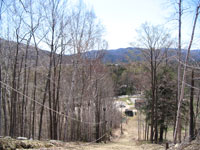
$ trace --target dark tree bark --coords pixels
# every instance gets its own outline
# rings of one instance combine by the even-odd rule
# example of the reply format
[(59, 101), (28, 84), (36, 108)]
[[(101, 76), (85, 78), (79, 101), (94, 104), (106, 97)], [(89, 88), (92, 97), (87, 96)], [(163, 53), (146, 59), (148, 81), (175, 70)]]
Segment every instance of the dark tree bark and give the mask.
[(157, 61), (156, 59), (154, 63), (155, 65), (155, 72), (154, 70), (155, 73), (154, 78), (155, 82), (154, 80), (155, 84), (155, 142), (157, 145), (158, 139), (158, 116), (159, 118), (158, 113), (158, 97), (157, 88), (158, 90), (157, 85), (158, 87), (157, 82)]
[[(43, 97), (42, 107), (41, 110), (40, 115), (39, 130), (39, 134), (38, 138), (40, 141), (41, 137), (42, 128), (43, 118), (43, 112), (45, 107), (44, 107), (46, 100), (47, 95), (49, 92), (49, 97), (51, 97), (51, 90), (48, 88), (52, 87), (50, 85), (51, 74), (52, 70), (51, 71), (52, 67), (52, 59), (53, 51), (51, 50), (50, 54), (50, 58), (48, 72), (47, 78), (46, 82), (45, 89)], [(52, 125), (52, 117), (50, 114), (50, 136), (52, 139), (52, 127), (51, 129)], [(49, 109), (50, 107), (49, 111), (51, 115), (51, 98), (49, 98)]]
[(1, 132), (2, 126), (2, 112), (1, 114), (2, 110), (1, 112), (2, 106), (2, 88), (1, 84), (2, 80), (1, 73), (1, 64), (0, 66), (0, 136), (2, 136), (2, 130)]
[(192, 74), (191, 77), (192, 75), (191, 82), (191, 86), (190, 101), (190, 123), (189, 134), (190, 140), (191, 142), (194, 138), (194, 110), (193, 105), (194, 91), (194, 70), (192, 70)]
[(160, 133), (159, 142), (162, 143), (163, 142), (163, 138), (165, 127), (164, 123), (165, 117), (164, 119), (164, 114), (163, 114), (161, 119), (160, 122)]
[(27, 65), (28, 51), (29, 45), (31, 38), (31, 36), (30, 36), (26, 44), (25, 56), (24, 65), (24, 78), (23, 91), (22, 102), (21, 117), (21, 125), (20, 125), (21, 127), (20, 132), (20, 136), (24, 136), (24, 124), (25, 126), (24, 121), (24, 115), (25, 101), (26, 97), (25, 99), (26, 92), (29, 92), (27, 91), (26, 91), (28, 84), (29, 81), (27, 79)]
[(151, 65), (151, 88), (152, 96), (151, 111), (151, 131), (150, 136), (150, 140), (153, 144), (154, 130), (154, 113), (155, 107), (154, 109), (155, 103), (155, 81), (154, 83), (155, 79), (154, 81), (155, 77), (154, 66), (153, 58), (154, 60), (153, 51), (151, 48), (150, 52), (151, 51), (150, 53), (151, 57), (151, 63), (150, 61)]
[(20, 103), (20, 105), (16, 105), (16, 110), (17, 114), (18, 114), (20, 115), (16, 115), (16, 135), (14, 136), (20, 136), (20, 127), (21, 129), (20, 125), (22, 117), (21, 115), (22, 109), (22, 105), (21, 96), (23, 97), (24, 95), (23, 94), (19, 94), (20, 88), (22, 78), (20, 78), (20, 74), (21, 74), (24, 61), (24, 53), (20, 62), (20, 64), (18, 68), (18, 72), (17, 81), (16, 85), (17, 85), (15, 90), (17, 95), (16, 99), (18, 102), (16, 103)]
[[(4, 89), (6, 88), (2, 89), (2, 95), (3, 93), (2, 98), (3, 109), (4, 117), (4, 136), (8, 135), (8, 125), (7, 110), (7, 105), (6, 100), (7, 98), (6, 93), (6, 89)], [(7, 84), (7, 79), (5, 83)]]
[(31, 135), (32, 134), (31, 136), (34, 140), (35, 136), (35, 123), (36, 109), (36, 101), (35, 103), (36, 99), (36, 95), (37, 89), (36, 91), (37, 83), (37, 73), (38, 61), (39, 53), (36, 42), (34, 35), (33, 34), (34, 44), (35, 42), (36, 57), (35, 63), (34, 78), (34, 82), (33, 97), (33, 102), (32, 115), (33, 119), (32, 117), (32, 131)]
[(44, 107), (46, 100), (46, 99), (48, 88), (50, 83), (48, 79), (46, 82), (45, 90), (44, 93), (43, 100), (41, 108), (40, 117), (39, 125), (38, 138), (40, 141), (41, 137), (42, 130), (43, 116)]
[[(16, 110), (17, 96), (17, 92), (14, 90), (12, 90), (11, 97), (11, 106), (10, 121), (10, 129), (9, 134), (11, 137), (15, 137), (16, 135), (16, 117), (17, 113)], [(17, 68), (18, 61), (19, 45), (20, 45), (19, 42), (19, 38), (18, 31), (19, 29), (16, 30), (17, 41), (16, 50), (14, 63), (12, 79), (12, 88), (15, 89), (17, 88), (16, 82)]]
[[(24, 110), (25, 114), (28, 114), (29, 110), (30, 109), (27, 109), (29, 105), (28, 106), (29, 102), (29, 98), (28, 100), (29, 94), (28, 90), (29, 92), (29, 86), (30, 76), (31, 68), (28, 68), (27, 80), (28, 82), (26, 88), (26, 92), (25, 105)], [(29, 126), (28, 120), (29, 116), (27, 115), (25, 115), (24, 125), (25, 123), (24, 130), (24, 135), (22, 136), (27, 137), (29, 137), (28, 133), (30, 132), (28, 131), (32, 129), (27, 127)], [(30, 121), (31, 123), (31, 119), (30, 117)]]
[(95, 87), (96, 92), (94, 93), (96, 93), (95, 98), (95, 108), (96, 106), (95, 111), (95, 115), (96, 129), (96, 142), (99, 143), (100, 141), (99, 137), (100, 139), (100, 123), (99, 125), (100, 121), (100, 104), (99, 100), (98, 87), (98, 81), (96, 78)]

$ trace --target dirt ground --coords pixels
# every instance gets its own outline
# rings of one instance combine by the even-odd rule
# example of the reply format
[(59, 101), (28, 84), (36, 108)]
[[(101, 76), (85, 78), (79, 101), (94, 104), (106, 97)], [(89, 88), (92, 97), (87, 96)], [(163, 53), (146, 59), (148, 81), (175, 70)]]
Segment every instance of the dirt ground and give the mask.
[[(65, 143), (61, 142), (60, 147), (58, 147), (58, 141), (54, 141), (57, 143), (57, 147), (45, 148), (40, 148), (39, 150), (165, 150), (164, 146), (160, 145), (152, 144), (148, 143), (145, 141), (138, 141), (138, 127), (137, 116), (128, 118), (128, 122), (123, 124), (123, 135), (120, 134), (120, 129), (113, 131), (113, 134), (115, 138), (111, 139), (111, 141), (106, 143), (107, 144), (103, 143), (77, 143), (69, 142)], [(199, 141), (192, 141), (194, 142), (187, 144), (189, 143), (184, 144), (184, 143), (176, 148), (176, 145), (175, 147), (173, 146), (169, 149), (172, 150), (196, 150), (200, 150), (200, 146)], [(37, 150), (39, 149), (31, 149), (33, 150)]]
[(125, 122), (123, 125), (123, 130), (124, 134), (121, 136), (118, 135), (120, 135), (120, 129), (115, 131), (115, 133), (114, 134), (119, 136), (112, 140), (112, 141), (105, 144), (106, 143), (95, 144), (97, 143), (82, 143), (78, 144), (66, 143), (67, 144), (63, 147), (57, 148), (49, 148), (48, 150), (87, 150), (163, 150), (165, 149), (163, 146), (159, 145), (143, 143), (137, 141), (137, 136), (138, 132), (137, 127), (137, 118), (135, 117), (131, 117), (133, 118), (129, 118), (129, 120), (127, 124)]

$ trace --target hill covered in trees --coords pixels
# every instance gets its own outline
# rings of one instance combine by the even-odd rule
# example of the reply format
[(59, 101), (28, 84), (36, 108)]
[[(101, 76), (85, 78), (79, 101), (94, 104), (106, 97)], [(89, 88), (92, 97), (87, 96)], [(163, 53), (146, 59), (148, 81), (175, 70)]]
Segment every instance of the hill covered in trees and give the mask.
[[(86, 53), (85, 55), (89, 57), (90, 58), (92, 58), (93, 55), (94, 57), (96, 53), (103, 53), (102, 61), (105, 63), (109, 63), (113, 64), (120, 63), (129, 63), (134, 61), (135, 62), (140, 61), (144, 61), (144, 58), (142, 53), (141, 48), (129, 47), (127, 48), (112, 49), (99, 51), (99, 52), (94, 50)], [(196, 61), (200, 61), (200, 50), (195, 49), (197, 50), (191, 50), (191, 57), (195, 59)], [(177, 49), (169, 48), (167, 51), (168, 58), (169, 57), (178, 55), (177, 54)], [(182, 49), (182, 57), (184, 58), (186, 56), (186, 52), (188, 52), (184, 49)], [(165, 51), (164, 48), (163, 51)], [(173, 59), (175, 59), (174, 57)]]
[[(98, 56), (100, 56), (103, 63), (108, 64), (128, 63), (135, 62), (144, 61), (143, 53), (142, 52), (140, 48), (129, 47), (127, 48), (112, 49), (104, 50), (92, 50), (87, 52), (83, 52), (81, 55), (86, 58), (90, 59), (94, 59)], [(16, 42), (2, 39), (0, 39), (1, 46), (3, 51), (5, 51), (1, 53), (4, 54), (5, 58), (12, 57), (14, 57), (14, 49), (16, 48), (17, 44)], [(34, 45), (28, 45), (28, 47), (27, 46), (26, 44), (20, 43), (19, 54), (19, 55), (22, 59), (23, 55), (25, 55), (25, 49), (28, 48), (27, 58), (29, 59), (29, 63), (34, 62), (37, 54), (35, 50)], [(41, 49), (38, 48), (39, 58), (42, 61), (41, 64), (47, 64), (50, 55), (50, 51)], [(63, 64), (72, 64), (73, 58), (77, 55), (75, 54), (72, 55), (68, 54), (63, 54)], [(177, 49), (175, 49), (169, 48), (167, 51), (167, 58), (174, 61), (177, 54)], [(200, 61), (200, 50), (196, 49), (191, 51), (191, 58), (192, 58), (196, 61)], [(187, 50), (183, 49), (182, 49), (182, 57), (183, 59), (186, 55)], [(164, 49), (162, 50), (166, 52)]]

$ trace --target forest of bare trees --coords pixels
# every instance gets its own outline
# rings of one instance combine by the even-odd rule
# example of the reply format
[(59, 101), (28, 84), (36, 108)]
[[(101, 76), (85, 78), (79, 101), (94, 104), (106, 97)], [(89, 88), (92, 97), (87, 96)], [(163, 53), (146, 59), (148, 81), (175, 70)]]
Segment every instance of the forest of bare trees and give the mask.
[[(0, 95), (0, 109), (0, 131), (2, 136), (20, 137), (19, 136), (35, 139), (53, 139), (67, 141), (101, 141), (109, 131), (119, 125), (118, 113), (113, 104), (113, 90), (112, 81), (109, 76), (107, 69), (101, 62), (102, 53), (100, 51), (107, 48), (107, 44), (102, 38), (104, 28), (97, 19), (93, 11), (87, 8), (81, 0), (75, 4), (70, 3), (66, 0), (27, 0), (7, 1), (1, 0), (1, 16), (0, 65), (0, 86), (1, 90)], [(98, 49), (99, 51), (91, 60), (83, 54), (92, 49)], [(40, 48), (48, 50), (45, 52)], [(65, 57), (70, 54), (70, 58)]]
[[(26, 137), (30, 139), (50, 139), (66, 141), (71, 141), (100, 142), (108, 137), (112, 129), (122, 126), (123, 118), (122, 113), (115, 106), (115, 96), (126, 94), (131, 95), (139, 92), (143, 94), (145, 102), (138, 110), (139, 117), (138, 120), (143, 119), (143, 122), (138, 122), (138, 126), (143, 125), (144, 140), (148, 140), (156, 144), (164, 142), (167, 138), (167, 134), (170, 129), (173, 133), (173, 143), (180, 143), (185, 140), (191, 141), (200, 136), (200, 84), (199, 71), (200, 67), (199, 62), (190, 55), (199, 30), (200, 0), (176, 0), (168, 1), (175, 9), (175, 18), (170, 19), (177, 24), (177, 38), (174, 39), (170, 30), (163, 25), (153, 25), (150, 23), (143, 23), (137, 31), (137, 36), (132, 46), (136, 47), (139, 51), (142, 59), (136, 62), (131, 60), (125, 64), (106, 64), (101, 61), (104, 56), (104, 50), (108, 49), (108, 44), (103, 38), (105, 31), (104, 27), (95, 15), (94, 10), (87, 7), (82, 0), (75, 2), (64, 0), (0, 0), (0, 136), (9, 136), (13, 138), (20, 137)], [(182, 18), (186, 15), (193, 19), (190, 23), (191, 34), (189, 40), (183, 44), (182, 26), (189, 23)], [(97, 50), (88, 53), (91, 50)]]

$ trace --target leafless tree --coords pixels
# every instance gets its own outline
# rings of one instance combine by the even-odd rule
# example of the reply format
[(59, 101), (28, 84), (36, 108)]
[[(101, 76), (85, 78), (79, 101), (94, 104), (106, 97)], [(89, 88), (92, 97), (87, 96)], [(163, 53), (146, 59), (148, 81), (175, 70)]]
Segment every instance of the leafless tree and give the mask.
[(180, 98), (178, 102), (178, 106), (176, 120), (176, 126), (174, 136), (174, 142), (176, 142), (177, 133), (178, 129), (178, 126), (180, 122), (180, 112), (181, 114), (180, 110), (184, 95), (185, 83), (186, 74), (188, 61), (189, 61), (190, 52), (192, 45), (194, 37), (195, 31), (196, 26), (199, 14), (200, 4), (200, 2), (198, 1), (196, 6), (195, 15), (195, 19), (193, 25), (191, 37), (187, 51), (187, 55), (185, 59), (185, 63), (183, 73), (182, 84), (181, 89)]
[(157, 73), (160, 65), (164, 57), (165, 53), (163, 52), (164, 48), (168, 48), (170, 47), (172, 43), (170, 39), (170, 35), (165, 31), (163, 27), (159, 26), (152, 26), (146, 23), (141, 26), (140, 30), (138, 30), (139, 39), (137, 41), (139, 42), (139, 46), (142, 52), (144, 57), (147, 62), (148, 68), (151, 74), (150, 76), (151, 78), (150, 82), (151, 82), (152, 105), (151, 106), (151, 134), (150, 139), (152, 143), (154, 140), (154, 135), (155, 137), (155, 142), (159, 141), (158, 140), (158, 133), (157, 110), (158, 99), (157, 92)]

